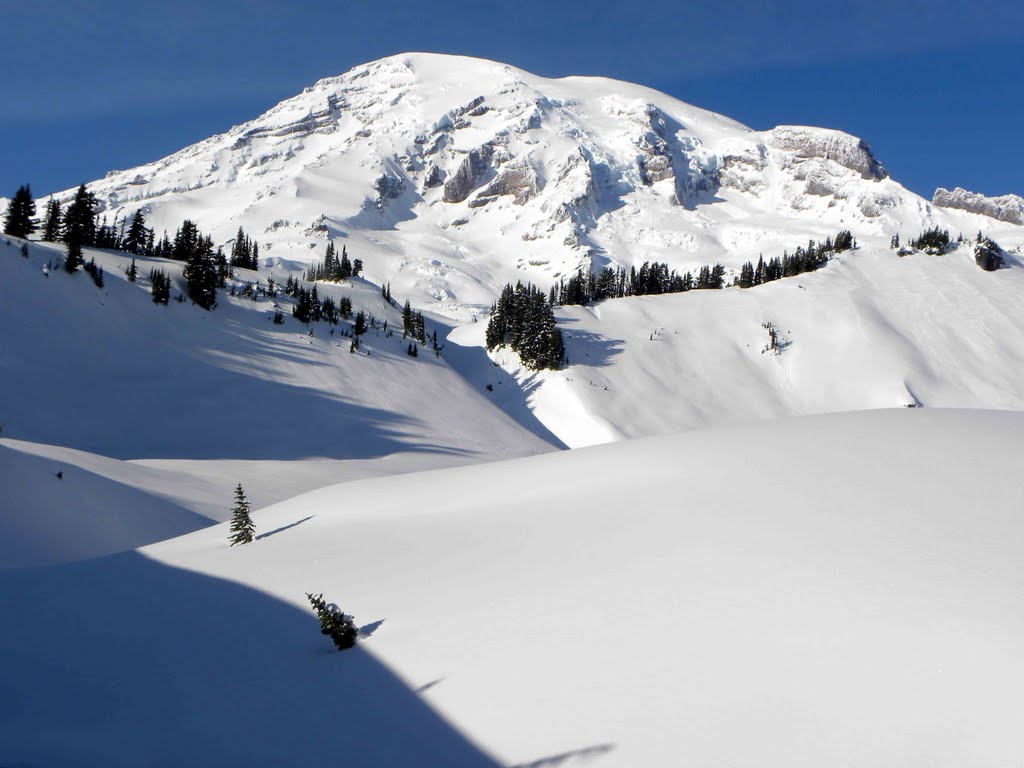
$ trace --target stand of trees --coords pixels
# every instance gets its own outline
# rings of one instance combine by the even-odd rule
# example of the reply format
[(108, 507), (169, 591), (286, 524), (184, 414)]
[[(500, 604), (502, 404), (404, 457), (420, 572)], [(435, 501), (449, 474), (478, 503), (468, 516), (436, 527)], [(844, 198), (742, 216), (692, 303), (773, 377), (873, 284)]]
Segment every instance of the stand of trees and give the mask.
[(850, 230), (844, 230), (838, 233), (834, 241), (830, 236), (822, 244), (811, 240), (806, 247), (798, 246), (792, 255), (785, 251), (782, 257), (776, 257), (766, 262), (762, 256), (755, 267), (751, 261), (744, 264), (736, 283), (740, 288), (749, 288), (779, 279), (817, 270), (826, 265), (833, 255), (856, 248), (856, 242)]
[(403, 322), (403, 338), (409, 336), (421, 343), (426, 343), (426, 335), (425, 322), (422, 312), (412, 309), (410, 302), (407, 300), (404, 305), (402, 314)]
[(241, 268), (253, 270), (258, 270), (259, 250), (258, 243), (247, 236), (242, 227), (239, 227), (231, 251), (231, 266), (235, 268)]
[(666, 264), (658, 262), (645, 262), (638, 270), (634, 267), (627, 271), (620, 267), (616, 269), (605, 267), (598, 274), (581, 272), (551, 288), (549, 299), (553, 305), (581, 305), (610, 298), (683, 292), (695, 289), (719, 289), (724, 287), (725, 268), (720, 264), (702, 267), (695, 277), (690, 271), (680, 275)]
[(492, 306), (486, 334), (486, 344), (489, 351), (507, 344), (519, 354), (525, 366), (531, 370), (558, 369), (563, 365), (565, 358), (564, 344), (560, 330), (556, 326), (552, 303), (539, 288), (531, 284), (517, 283), (514, 287), (510, 284), (506, 285), (498, 301)]
[(910, 242), (911, 247), (929, 254), (936, 255), (944, 254), (949, 248), (951, 240), (948, 230), (940, 229), (938, 226), (930, 229), (926, 230)]
[(363, 268), (363, 263), (360, 259), (350, 260), (347, 254), (347, 249), (344, 245), (340, 259), (338, 256), (333, 242), (329, 242), (324, 260), (314, 265), (304, 272), (303, 279), (307, 281), (342, 282), (360, 274)]

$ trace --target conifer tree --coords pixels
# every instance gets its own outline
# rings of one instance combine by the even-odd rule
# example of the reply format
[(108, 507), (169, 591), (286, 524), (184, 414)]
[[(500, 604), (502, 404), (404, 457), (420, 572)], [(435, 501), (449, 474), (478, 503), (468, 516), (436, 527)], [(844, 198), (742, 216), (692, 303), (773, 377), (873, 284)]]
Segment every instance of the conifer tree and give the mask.
[(216, 305), (216, 296), (218, 281), (218, 274), (212, 252), (212, 241), (208, 238), (201, 238), (190, 255), (183, 271), (183, 275), (186, 281), (188, 295), (197, 305), (206, 310), (212, 310)]
[(229, 540), (231, 545), (251, 543), (254, 539), (255, 528), (250, 516), (250, 506), (240, 482), (235, 489), (235, 505), (232, 511)]
[(148, 242), (151, 236), (150, 232), (145, 225), (145, 217), (143, 212), (140, 208), (134, 214), (127, 233), (122, 242), (122, 249), (135, 255), (142, 255), (145, 251)]
[(154, 303), (165, 305), (169, 304), (170, 294), (170, 278), (163, 270), (153, 269), (150, 274), (150, 280), (152, 299)]
[(67, 241), (67, 249), (64, 264), (65, 270), (69, 273), (75, 273), (84, 263), (84, 257), (80, 243), (75, 239)]
[(60, 202), (54, 198), (51, 198), (47, 206), (47, 212), (44, 222), (42, 239), (47, 242), (58, 242), (61, 238), (62, 216), (62, 211)]
[(78, 189), (74, 198), (65, 211), (63, 233), (64, 241), (69, 244), (75, 243), (80, 247), (90, 247), (96, 245), (97, 225), (96, 220), (97, 202), (95, 197), (83, 184)]
[(7, 208), (4, 225), (4, 234), (21, 238), (26, 238), (37, 229), (38, 222), (34, 218), (36, 211), (36, 206), (29, 185), (22, 185), (18, 189)]
[(315, 595), (307, 592), (307, 597), (320, 623), (322, 634), (329, 636), (340, 651), (351, 648), (356, 644), (359, 632), (353, 617), (343, 612), (334, 604), (328, 604), (324, 601), (322, 593)]
[(126, 276), (129, 282), (135, 283), (137, 279), (138, 272), (135, 259), (133, 258), (129, 266), (126, 271)]

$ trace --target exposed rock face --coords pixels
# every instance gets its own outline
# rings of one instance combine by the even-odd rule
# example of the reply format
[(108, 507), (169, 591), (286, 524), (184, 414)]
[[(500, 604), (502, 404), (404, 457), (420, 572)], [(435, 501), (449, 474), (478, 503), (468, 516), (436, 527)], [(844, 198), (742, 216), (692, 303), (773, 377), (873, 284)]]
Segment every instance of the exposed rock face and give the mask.
[(443, 172), (438, 166), (431, 163), (424, 176), (424, 189), (432, 188), (441, 185), (443, 181)]
[(935, 191), (932, 201), (935, 206), (958, 209), (987, 216), (1002, 221), (1024, 225), (1024, 198), (1011, 194), (995, 197), (989, 197), (957, 187), (953, 191), (940, 187)]
[(646, 104), (644, 110), (645, 117), (648, 129), (638, 142), (638, 146), (644, 154), (640, 161), (641, 176), (645, 184), (651, 185), (660, 181), (674, 177), (672, 152), (670, 144), (666, 136), (666, 121), (665, 117), (658, 108), (651, 104)]
[(771, 147), (793, 153), (798, 160), (816, 158), (821, 158), (833, 161), (844, 167), (857, 172), (865, 179), (884, 179), (889, 174), (874, 156), (869, 146), (862, 140), (839, 131), (817, 128), (794, 126), (778, 126), (768, 133), (768, 143)]
[(469, 152), (460, 165), (457, 171), (448, 180), (444, 186), (442, 198), (444, 202), (453, 203), (463, 202), (478, 184), (489, 168), (494, 154), (494, 149), (491, 145), (487, 144)]
[(537, 195), (542, 188), (535, 169), (527, 162), (515, 162), (503, 167), (497, 178), (490, 185), (480, 192), (480, 197), (514, 195), (514, 202), (518, 205), (523, 205)]

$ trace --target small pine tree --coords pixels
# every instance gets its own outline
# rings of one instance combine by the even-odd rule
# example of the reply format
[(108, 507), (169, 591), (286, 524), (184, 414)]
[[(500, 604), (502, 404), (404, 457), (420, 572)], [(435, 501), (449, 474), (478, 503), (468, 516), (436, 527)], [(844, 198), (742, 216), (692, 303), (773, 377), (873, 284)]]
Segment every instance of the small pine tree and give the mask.
[(235, 489), (235, 507), (233, 508), (230, 529), (231, 536), (229, 537), (230, 545), (251, 543), (254, 539), (255, 528), (250, 516), (250, 506), (240, 482)]
[(128, 281), (133, 283), (137, 281), (138, 272), (136, 264), (134, 257), (126, 271), (126, 274)]
[(320, 623), (322, 634), (330, 636), (336, 647), (340, 650), (345, 650), (355, 646), (359, 632), (352, 616), (344, 613), (335, 604), (328, 604), (324, 601), (322, 593), (315, 595), (307, 592), (307, 597)]

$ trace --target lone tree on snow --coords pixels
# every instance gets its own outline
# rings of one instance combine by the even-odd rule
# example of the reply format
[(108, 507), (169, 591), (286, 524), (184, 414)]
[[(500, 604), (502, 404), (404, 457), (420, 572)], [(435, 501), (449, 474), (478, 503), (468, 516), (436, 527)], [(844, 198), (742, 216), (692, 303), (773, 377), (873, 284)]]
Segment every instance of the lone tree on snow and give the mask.
[(324, 601), (322, 593), (315, 595), (307, 592), (307, 597), (320, 622), (322, 634), (329, 635), (339, 650), (349, 649), (355, 645), (358, 635), (358, 629), (352, 616), (345, 613), (334, 604), (328, 604)]
[(245, 495), (240, 482), (235, 489), (235, 504), (230, 529), (231, 535), (229, 539), (230, 545), (250, 543), (254, 540), (255, 528), (250, 516), (250, 505)]

